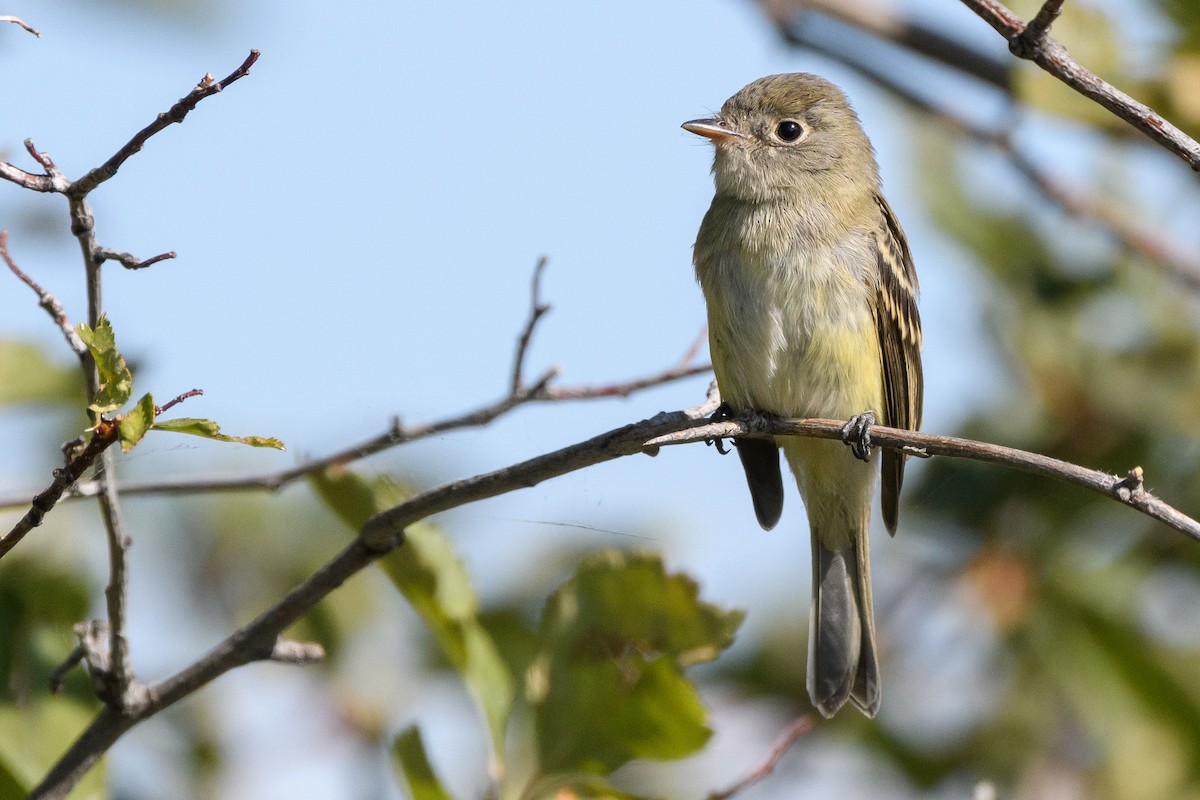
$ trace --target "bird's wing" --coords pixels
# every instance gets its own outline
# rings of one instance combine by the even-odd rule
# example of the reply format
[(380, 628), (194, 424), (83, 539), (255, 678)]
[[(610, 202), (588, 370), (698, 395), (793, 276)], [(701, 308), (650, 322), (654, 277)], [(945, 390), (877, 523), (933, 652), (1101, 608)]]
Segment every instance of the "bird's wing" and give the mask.
[[(881, 224), (877, 232), (879, 280), (875, 316), (882, 358), (885, 425), (917, 431), (921, 422), (923, 399), (923, 380), (921, 360), (922, 333), (917, 306), (918, 283), (910, 252), (903, 232), (886, 200), (877, 195), (876, 200), (881, 212)], [(905, 458), (899, 451), (885, 449), (882, 454), (882, 473), (881, 482), (882, 514), (889, 533), (895, 534)]]

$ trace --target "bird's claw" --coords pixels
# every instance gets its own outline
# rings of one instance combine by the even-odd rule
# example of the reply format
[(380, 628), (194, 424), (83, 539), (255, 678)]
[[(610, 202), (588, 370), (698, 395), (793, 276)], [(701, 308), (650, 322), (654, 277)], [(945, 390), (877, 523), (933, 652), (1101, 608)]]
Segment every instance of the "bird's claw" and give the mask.
[(876, 422), (876, 414), (869, 410), (851, 417), (843, 427), (841, 431), (842, 441), (851, 448), (854, 456), (864, 461), (869, 461), (871, 456), (871, 442), (870, 429)]
[[(734, 414), (728, 404), (723, 402), (713, 413), (709, 418), (711, 422), (723, 422), (733, 418)], [(732, 450), (726, 448), (723, 437), (716, 437), (705, 441), (706, 445), (715, 446), (718, 452), (722, 455), (728, 454)], [(736, 447), (736, 440), (731, 440), (731, 445)]]
[[(709, 446), (714, 446), (721, 455), (725, 455), (732, 451), (726, 446), (723, 438), (713, 438), (705, 440), (705, 444)], [(736, 442), (732, 441), (733, 446), (736, 446)]]

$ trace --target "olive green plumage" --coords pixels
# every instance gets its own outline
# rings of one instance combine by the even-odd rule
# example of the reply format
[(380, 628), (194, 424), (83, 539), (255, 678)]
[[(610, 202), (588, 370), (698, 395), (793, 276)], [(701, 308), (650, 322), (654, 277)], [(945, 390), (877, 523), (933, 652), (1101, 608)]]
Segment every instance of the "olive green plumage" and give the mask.
[[(695, 269), (707, 303), (711, 354), (721, 396), (734, 412), (752, 410), (790, 417), (848, 418), (871, 409), (882, 424), (916, 430), (922, 407), (921, 330), (916, 305), (917, 281), (904, 235), (882, 195), (872, 147), (848, 101), (836, 86), (817, 76), (801, 73), (771, 76), (754, 82), (729, 99), (714, 118), (685, 123), (684, 128), (714, 141), (715, 195), (693, 248)], [(815, 706), (828, 717), (849, 700), (872, 717), (879, 706), (880, 691), (869, 573), (868, 536), (876, 463), (864, 464), (842, 442), (782, 436), (775, 442), (788, 460), (808, 512), (813, 548), (813, 602), (810, 631), (808, 688)], [(738, 447), (760, 524), (769, 529), (780, 519), (782, 499), (778, 453), (774, 444), (743, 440)], [(887, 450), (882, 457), (882, 509), (887, 529), (894, 534), (904, 461), (902, 455)]]

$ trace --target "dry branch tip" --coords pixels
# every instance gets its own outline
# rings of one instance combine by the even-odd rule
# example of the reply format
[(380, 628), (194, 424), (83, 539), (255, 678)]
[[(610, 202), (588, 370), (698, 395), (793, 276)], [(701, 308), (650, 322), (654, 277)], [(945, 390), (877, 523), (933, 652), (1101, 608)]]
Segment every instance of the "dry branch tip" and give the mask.
[(154, 412), (156, 417), (160, 415), (176, 405), (190, 398), (204, 395), (203, 390), (197, 389), (193, 389), (179, 395), (168, 401), (161, 406), (155, 406)]
[(165, 252), (141, 261), (131, 254), (104, 247), (100, 247), (96, 249), (97, 261), (115, 260), (127, 269), (134, 270), (146, 268), (162, 261), (176, 258), (176, 251)]
[(41, 35), (40, 32), (26, 23), (18, 17), (9, 15), (2, 15), (0, 18), (0, 22), (7, 22), (16, 24), (39, 39)]

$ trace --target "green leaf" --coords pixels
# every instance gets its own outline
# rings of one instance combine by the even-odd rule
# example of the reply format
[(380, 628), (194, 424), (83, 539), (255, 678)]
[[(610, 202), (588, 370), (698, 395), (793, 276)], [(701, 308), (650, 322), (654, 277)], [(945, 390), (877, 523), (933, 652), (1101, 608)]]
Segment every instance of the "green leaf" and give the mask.
[[(437, 527), (426, 523), (418, 523), (407, 528), (405, 544), (377, 562), (430, 629), (447, 660), (460, 673), (482, 712), (490, 734), (497, 775), (503, 772), (501, 761), (504, 751), (504, 735), (515, 694), (514, 680), (495, 643), (478, 619), (478, 601), (468, 573), (449, 541)], [(355, 531), (371, 516), (397, 504), (410, 494), (385, 478), (369, 481), (348, 470), (330, 469), (312, 475), (309, 480), (317, 494)]]
[(584, 772), (606, 775), (633, 758), (681, 759), (701, 748), (711, 735), (702, 703), (693, 684), (682, 674), (685, 666), (712, 659), (730, 645), (744, 614), (699, 601), (697, 584), (685, 574), (667, 574), (659, 556), (652, 554), (627, 555), (613, 551), (584, 559), (575, 576), (549, 598), (541, 627), (542, 649), (528, 673), (527, 690), (534, 707), (542, 774)]
[(358, 531), (372, 515), (398, 504), (412, 493), (404, 491), (394, 482), (385, 478), (380, 478), (370, 481), (345, 468), (333, 467), (310, 474), (309, 482), (317, 496), (324, 503), (352, 530)]
[(634, 757), (663, 760), (687, 757), (703, 747), (711, 735), (704, 708), (694, 686), (671, 659), (661, 656), (649, 661), (637, 655), (600, 661), (557, 665), (549, 670), (549, 689), (537, 705), (538, 740), (542, 770), (552, 773), (577, 770), (607, 775)]
[(266, 447), (281, 450), (286, 450), (284, 443), (275, 438), (254, 436), (238, 437), (221, 434), (219, 425), (214, 421), (206, 419), (188, 418), (179, 418), (156, 422), (153, 426), (153, 430), (158, 430), (189, 434), (213, 440), (245, 444), (254, 447)]
[(140, 399), (135, 407), (122, 418), (118, 424), (118, 436), (121, 443), (122, 452), (129, 452), (141, 440), (154, 424), (155, 408), (152, 395), (148, 393)]
[(101, 316), (94, 330), (82, 322), (78, 327), (78, 333), (94, 359), (99, 377), (99, 390), (89, 409), (98, 415), (118, 409), (128, 401), (132, 393), (132, 376), (121, 353), (116, 348), (114, 332), (110, 323), (106, 316)]
[(414, 725), (400, 732), (393, 743), (392, 750), (393, 765), (404, 777), (413, 800), (451, 800), (451, 795), (445, 790), (429, 762), (419, 729)]

